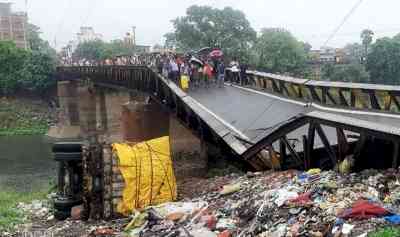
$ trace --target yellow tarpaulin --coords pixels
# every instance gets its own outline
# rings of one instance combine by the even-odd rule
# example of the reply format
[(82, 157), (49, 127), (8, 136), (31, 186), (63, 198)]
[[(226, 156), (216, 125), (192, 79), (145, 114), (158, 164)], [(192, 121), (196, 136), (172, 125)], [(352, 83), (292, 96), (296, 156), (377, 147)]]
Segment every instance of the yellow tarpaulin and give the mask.
[(189, 77), (186, 75), (182, 75), (181, 78), (181, 88), (185, 90), (189, 88)]
[(162, 203), (176, 200), (177, 195), (176, 180), (174, 174), (170, 151), (169, 136), (159, 138), (136, 144), (114, 143), (113, 148), (119, 159), (119, 167), (125, 182), (125, 186), (123, 193), (122, 201), (118, 204), (117, 211), (122, 214), (129, 215), (134, 210), (144, 208), (150, 205), (156, 205)]

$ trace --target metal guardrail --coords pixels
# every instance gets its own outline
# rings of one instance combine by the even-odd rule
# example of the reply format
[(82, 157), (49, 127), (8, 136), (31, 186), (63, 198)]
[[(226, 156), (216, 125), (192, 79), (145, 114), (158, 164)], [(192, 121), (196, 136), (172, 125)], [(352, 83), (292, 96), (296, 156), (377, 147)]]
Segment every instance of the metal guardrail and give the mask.
[[(234, 80), (228, 68), (226, 79), (229, 81), (260, 90), (264, 90), (285, 97), (293, 99), (316, 103), (327, 106), (345, 108), (357, 110), (370, 110), (388, 113), (400, 113), (400, 86), (360, 83), (342, 82), (320, 81), (299, 78), (256, 71), (247, 70), (247, 81)], [(100, 66), (104, 68), (146, 67), (145, 64), (138, 66)], [(66, 68), (92, 68), (83, 66), (75, 66), (73, 67), (63, 67)]]
[[(243, 81), (235, 81), (243, 86), (248, 86), (256, 89), (263, 90), (293, 99), (300, 100), (307, 102), (312, 102), (328, 106), (347, 108), (357, 110), (371, 110), (383, 112), (400, 113), (400, 86), (370, 84), (358, 83), (340, 82), (320, 81), (297, 78), (255, 71), (247, 70), (247, 80)], [(227, 77), (230, 81), (234, 80), (231, 73), (229, 71)]]

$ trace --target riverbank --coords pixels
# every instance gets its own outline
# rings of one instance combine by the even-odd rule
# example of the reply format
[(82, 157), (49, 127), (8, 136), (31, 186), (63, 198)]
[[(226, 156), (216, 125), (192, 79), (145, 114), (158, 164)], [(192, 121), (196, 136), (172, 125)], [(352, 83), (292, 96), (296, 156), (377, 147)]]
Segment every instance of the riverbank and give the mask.
[(3, 231), (9, 232), (15, 225), (27, 222), (26, 213), (17, 205), (21, 202), (28, 203), (34, 200), (46, 199), (49, 192), (50, 188), (54, 187), (56, 175), (56, 164), (51, 156), (51, 141), (43, 135), (26, 135), (22, 136), (0, 136), (0, 228), (0, 236), (4, 236)]
[(41, 187), (36, 187), (34, 191), (29, 192), (17, 191), (11, 188), (7, 188), (0, 190), (0, 233), (8, 232), (12, 232), (15, 226), (19, 224), (23, 224), (29, 218), (18, 206), (19, 203), (29, 203), (35, 200), (41, 200), (46, 199), (48, 194), (50, 191), (50, 185), (44, 185)]
[(43, 100), (36, 98), (0, 98), (0, 136), (23, 135), (28, 135), (45, 134), (48, 130), (49, 127), (56, 123), (56, 110), (51, 104)]

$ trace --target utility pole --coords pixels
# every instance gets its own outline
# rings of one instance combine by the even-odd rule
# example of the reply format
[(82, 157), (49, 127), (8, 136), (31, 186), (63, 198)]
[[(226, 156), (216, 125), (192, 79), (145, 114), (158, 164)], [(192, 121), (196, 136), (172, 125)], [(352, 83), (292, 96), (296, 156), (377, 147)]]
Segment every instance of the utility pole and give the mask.
[(136, 26), (132, 26), (132, 38), (133, 44), (135, 47), (136, 43)]

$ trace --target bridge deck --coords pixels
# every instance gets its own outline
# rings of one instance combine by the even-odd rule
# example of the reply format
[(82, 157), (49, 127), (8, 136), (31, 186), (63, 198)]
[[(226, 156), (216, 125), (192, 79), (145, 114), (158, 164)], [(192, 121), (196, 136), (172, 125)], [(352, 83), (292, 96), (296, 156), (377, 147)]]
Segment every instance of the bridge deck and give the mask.
[[(400, 128), (400, 115), (389, 114), (360, 111), (332, 108), (320, 106), (316, 104), (307, 104), (303, 102), (293, 100), (242, 87), (226, 85), (224, 88), (198, 88), (189, 92), (189, 95), (203, 105), (222, 120), (229, 124), (238, 130), (250, 140), (255, 143), (261, 139), (275, 126), (285, 122), (291, 118), (302, 113), (307, 113), (313, 111), (322, 111), (337, 114), (375, 123), (389, 125)], [(289, 139), (297, 139), (296, 146), (297, 150), (302, 150), (301, 141), (301, 136), (307, 134), (308, 124), (303, 127), (287, 135)], [(335, 129), (330, 127), (323, 127), (329, 140), (334, 144), (337, 141)], [(322, 143), (317, 135), (315, 143), (316, 147), (322, 147)]]

